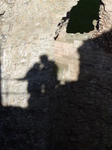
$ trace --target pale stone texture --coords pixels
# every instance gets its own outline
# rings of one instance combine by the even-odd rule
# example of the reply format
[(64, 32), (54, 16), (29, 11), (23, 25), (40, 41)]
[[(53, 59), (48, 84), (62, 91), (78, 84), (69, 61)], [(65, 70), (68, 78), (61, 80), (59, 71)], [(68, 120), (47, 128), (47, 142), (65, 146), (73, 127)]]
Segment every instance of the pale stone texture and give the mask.
[[(8, 4), (4, 2), (4, 10), (6, 10), (6, 11), (3, 17), (3, 18), (7, 18), (3, 24), (2, 29), (2, 33), (4, 34), (8, 34), (7, 40), (6, 43), (2, 44), (3, 51), (2, 66), (2, 76), (3, 80), (2, 82), (3, 86), (2, 87), (3, 93), (8, 93), (6, 92), (13, 93), (13, 86), (15, 87), (15, 91), (22, 91), (26, 93), (27, 93), (27, 83), (25, 89), (23, 85), (26, 84), (22, 82), (12, 81), (13, 80), (24, 77), (27, 72), (33, 65), (35, 63), (39, 61), (39, 57), (43, 54), (44, 54), (48, 55), (49, 59), (54, 59), (54, 39), (54, 35), (58, 24), (63, 16), (66, 16), (67, 11), (69, 11), (73, 6), (77, 4), (77, 0), (67, 1), (43, 1), (39, 0), (35, 1), (35, 0), (30, 1), (22, 0), (19, 1), (17, 0), (13, 1), (6, 1), (11, 4), (7, 5)], [(3, 105), (10, 105), (10, 99), (14, 99), (12, 98), (16, 96), (12, 94), (10, 98), (10, 93), (7, 98), (4, 94), (2, 98), (9, 101), (5, 104), (3, 99)], [(17, 104), (17, 103), (16, 99), (14, 104), (12, 105), (21, 105), (19, 100), (19, 104)], [(21, 84), (21, 90), (19, 90), (19, 84)], [(21, 99), (21, 93), (20, 95), (20, 99)], [(8, 8), (6, 9), (6, 5)], [(7, 83), (6, 81), (5, 79), (7, 79)], [(8, 89), (8, 91), (5, 90)], [(11, 91), (9, 90), (12, 89)]]
[[(59, 80), (69, 80), (73, 79), (78, 80), (79, 61), (77, 58), (75, 61), (75, 57), (79, 57), (79, 54), (75, 52), (78, 48), (76, 45), (76, 41), (73, 40), (79, 40), (87, 40), (89, 37), (89, 35), (83, 35), (77, 34), (74, 36), (65, 34), (65, 27), (60, 34), (58, 39), (63, 41), (68, 42), (72, 39), (73, 43), (71, 45), (67, 44), (63, 44), (62, 49), (66, 56), (66, 58), (64, 61), (64, 56), (61, 56), (61, 47), (58, 49), (56, 45), (60, 46), (57, 42), (54, 42), (53, 38), (58, 24), (63, 16), (66, 16), (66, 14), (73, 6), (77, 4), (77, 0), (71, 1), (37, 1), (33, 0), (31, 1), (27, 1), (19, 0), (21, 1), (7, 1), (9, 5), (5, 2), (1, 2), (1, 6), (3, 11), (5, 11), (4, 18), (7, 18), (3, 24), (1, 30), (3, 34), (8, 34), (7, 40), (2, 46), (3, 50), (2, 63), (2, 76), (3, 80), (2, 82), (3, 86), (2, 87), (3, 93), (12, 92), (13, 94), (13, 86), (15, 87), (15, 91), (22, 91), (27, 93), (27, 83), (26, 88), (22, 85), (26, 84), (24, 83), (10, 80), (15, 80), (19, 78), (24, 77), (27, 72), (35, 62), (39, 61), (39, 57), (43, 54), (47, 54), (50, 59), (54, 59), (58, 62), (60, 62), (59, 59), (61, 59), (61, 62), (64, 66), (67, 64), (67, 66), (63, 73), (59, 74)], [(108, 12), (109, 16), (112, 16), (110, 11), (111, 1), (104, 1), (106, 11)], [(5, 95), (4, 93), (3, 98), (8, 100), (7, 104), (10, 106), (10, 93), (6, 99)], [(78, 64), (75, 67), (71, 66), (70, 68), (71, 64)], [(21, 84), (21, 90), (19, 90), (18, 84)], [(69, 57), (72, 61), (68, 62), (67, 61)], [(18, 105), (16, 100), (15, 101), (17, 106), (20, 105), (20, 101)], [(73, 73), (70, 72), (75, 72), (76, 76), (75, 74), (73, 78)], [(16, 96), (11, 95), (11, 99)], [(3, 104), (5, 105), (4, 100), (3, 100)], [(78, 68), (73, 70), (72, 68)], [(5, 79), (8, 79), (6, 83)], [(12, 89), (11, 91), (8, 89)]]
[[(2, 99), (0, 107), (0, 148), (4, 150), (5, 149), (13, 150), (20, 149), (31, 150), (29, 149), (40, 150), (89, 150), (103, 150), (112, 149), (112, 88), (112, 55), (104, 50), (101, 46), (105, 41), (110, 43), (109, 39), (104, 41), (102, 39), (100, 45), (97, 46), (91, 38), (93, 33), (82, 34), (78, 33), (74, 35), (66, 33), (66, 24), (62, 29), (56, 41), (54, 39), (57, 27), (61, 20), (73, 6), (77, 4), (77, 0), (14, 0), (2, 0), (0, 4), (1, 14), (5, 11), (4, 15), (1, 15), (0, 28), (0, 32), (1, 36), (0, 40), (1, 48), (1, 91)], [(104, 6), (107, 11), (104, 15), (110, 16), (108, 20), (111, 25), (111, 13), (112, 13), (110, 9), (112, 5), (111, 0), (104, 0)], [(110, 32), (102, 32), (96, 39), (99, 42), (102, 33), (104, 33), (104, 37), (108, 37), (107, 34), (111, 35), (111, 27), (104, 26)]]
[(0, 14), (1, 14), (5, 11), (7, 11), (8, 7), (7, 2), (6, 4), (4, 0), (1, 0), (0, 3)]
[(2, 27), (2, 33), (4, 34), (8, 34), (9, 30), (9, 25), (5, 25), (3, 26)]

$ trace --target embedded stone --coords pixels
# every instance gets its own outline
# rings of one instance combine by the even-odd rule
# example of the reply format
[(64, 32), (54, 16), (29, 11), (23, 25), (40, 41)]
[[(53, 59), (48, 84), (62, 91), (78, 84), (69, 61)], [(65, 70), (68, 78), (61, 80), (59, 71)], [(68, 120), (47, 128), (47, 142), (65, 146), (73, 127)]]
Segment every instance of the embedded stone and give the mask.
[(3, 34), (8, 34), (9, 30), (9, 25), (7, 24), (8, 25), (3, 25), (2, 30)]

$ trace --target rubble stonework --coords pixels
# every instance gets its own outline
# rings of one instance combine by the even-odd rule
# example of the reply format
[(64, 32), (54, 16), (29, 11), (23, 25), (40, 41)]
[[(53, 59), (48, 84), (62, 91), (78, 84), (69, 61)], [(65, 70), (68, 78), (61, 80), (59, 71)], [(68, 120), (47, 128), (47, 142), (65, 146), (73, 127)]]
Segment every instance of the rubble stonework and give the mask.
[[(3, 150), (27, 150), (33, 149), (36, 150), (91, 150), (103, 150), (112, 149), (112, 83), (112, 54), (110, 53), (111, 49), (111, 39), (112, 31), (111, 27), (112, 23), (111, 19), (111, 10), (112, 4), (111, 0), (102, 0), (103, 3), (100, 8), (100, 12), (99, 29), (103, 29), (96, 32), (98, 36), (94, 39), (100, 43), (97, 45), (92, 38), (93, 31), (89, 33), (79, 34), (81, 33), (71, 34), (66, 34), (66, 28), (67, 22), (62, 28), (57, 39), (54, 40), (56, 29), (62, 18), (70, 19), (67, 16), (67, 12), (69, 12), (73, 6), (77, 5), (78, 0), (35, 0), (0, 0), (0, 39), (1, 57), (0, 78), (1, 82), (0, 109), (0, 149)], [(103, 50), (105, 45), (107, 50)]]
[(100, 17), (99, 24), (99, 28), (101, 29), (99, 29), (101, 33), (111, 30), (112, 26), (111, 21), (111, 9), (109, 8), (111, 3), (111, 1), (106, 1), (102, 0), (102, 2), (100, 6), (99, 19)]
[[(112, 20), (112, 16), (111, 18), (112, 14), (111, 9), (112, 2), (111, 1), (107, 1), (103, 0), (101, 2), (99, 13), (98, 29), (96, 29), (92, 35), (92, 38), (95, 39), (97, 37), (101, 37), (97, 39), (99, 40), (97, 41), (99, 45), (103, 47), (104, 50), (105, 48), (105, 51), (112, 52), (112, 44), (111, 40), (111, 36), (112, 35), (106, 32), (109, 32), (112, 28), (112, 22), (111, 24)], [(104, 37), (103, 34), (105, 34), (106, 35)], [(108, 34), (106, 34), (104, 33), (106, 33)], [(100, 44), (101, 43), (103, 44)]]

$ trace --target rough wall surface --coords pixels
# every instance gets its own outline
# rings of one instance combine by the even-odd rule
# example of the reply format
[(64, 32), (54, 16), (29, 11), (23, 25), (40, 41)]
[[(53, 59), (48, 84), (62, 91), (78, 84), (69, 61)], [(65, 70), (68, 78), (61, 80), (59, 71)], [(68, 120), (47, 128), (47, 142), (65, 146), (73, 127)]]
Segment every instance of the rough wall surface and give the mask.
[[(112, 83), (112, 54), (107, 52), (111, 50), (111, 37), (112, 33), (111, 28), (111, 10), (112, 4), (111, 0), (103, 0), (104, 5), (101, 11), (101, 17), (99, 26), (103, 24), (102, 32), (98, 31), (95, 40), (91, 40), (93, 32), (83, 34), (78, 33), (74, 35), (66, 33), (66, 24), (62, 29), (56, 41), (54, 39), (57, 27), (61, 20), (73, 6), (77, 4), (77, 0), (36, 0), (0, 0), (0, 25), (1, 63), (1, 93), (0, 116), (0, 150), (18, 150), (23, 149), (46, 150), (100, 150), (112, 149)], [(108, 24), (104, 21), (105, 15), (108, 20)], [(106, 47), (106, 52), (104, 49), (103, 42)], [(98, 46), (95, 41), (100, 41)]]
[[(70, 1), (72, 2), (66, 1), (43, 1), (39, 0), (35, 2), (35, 0), (29, 1), (24, 0), (26, 1), (20, 0), (22, 1), (3, 1), (1, 2), (1, 6), (3, 10), (1, 13), (5, 11), (4, 15), (1, 19), (2, 28), (1, 29), (2, 35), (0, 39), (4, 41), (4, 45), (2, 42), (3, 55), (2, 66), (2, 77), (4, 78), (2, 87), (3, 93), (5, 92), (14, 93), (17, 91), (26, 93), (27, 91), (26, 87), (27, 87), (26, 83), (19, 82), (15, 79), (24, 77), (27, 72), (33, 65), (35, 63), (39, 61), (39, 57), (43, 54), (49, 54), (50, 59), (52, 59), (54, 54), (53, 45), (54, 41), (53, 37), (55, 33), (56, 28), (58, 24), (61, 19), (72, 6), (74, 4), (75, 6), (76, 2), (77, 1)], [(4, 105), (20, 105), (24, 108), (28, 97), (25, 98), (25, 93), (21, 98), (17, 97), (18, 101), (13, 99), (15, 99), (13, 94), (8, 96), (7, 98), (5, 94), (3, 96), (4, 102), (3, 100)], [(15, 86), (15, 90), (14, 91), (13, 85)], [(5, 99), (7, 99), (7, 102), (5, 102)]]

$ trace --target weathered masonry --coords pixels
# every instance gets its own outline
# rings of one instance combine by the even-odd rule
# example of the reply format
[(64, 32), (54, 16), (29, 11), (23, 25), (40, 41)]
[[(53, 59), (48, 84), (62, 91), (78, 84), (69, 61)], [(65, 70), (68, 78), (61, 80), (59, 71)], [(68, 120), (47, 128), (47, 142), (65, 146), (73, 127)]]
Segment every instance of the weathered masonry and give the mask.
[[(0, 71), (0, 130), (0, 149), (3, 150), (28, 150), (32, 149), (37, 150), (106, 150), (112, 150), (112, 78), (112, 54), (110, 53), (112, 50), (112, 4), (111, 0), (104, 0), (100, 1), (99, 12), (99, 18), (93, 31), (81, 33), (77, 32), (74, 34), (66, 32), (70, 16), (70, 10), (75, 7), (81, 4), (81, 0), (60, 0), (1, 0), (0, 3), (0, 52), (1, 56)], [(85, 0), (85, 4), (88, 2)]]

